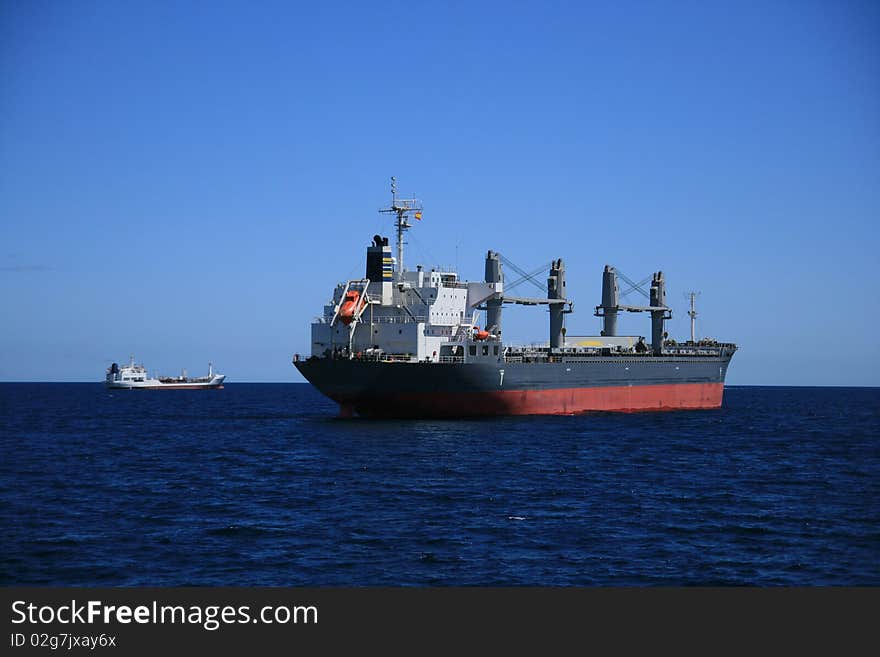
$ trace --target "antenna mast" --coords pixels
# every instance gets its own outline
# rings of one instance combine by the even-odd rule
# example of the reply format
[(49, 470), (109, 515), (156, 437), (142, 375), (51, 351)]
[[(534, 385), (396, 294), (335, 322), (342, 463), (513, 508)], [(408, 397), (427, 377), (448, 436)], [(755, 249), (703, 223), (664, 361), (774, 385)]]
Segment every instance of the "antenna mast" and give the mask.
[(690, 298), (690, 309), (687, 313), (691, 321), (691, 342), (695, 344), (695, 320), (697, 316), (697, 312), (695, 309), (695, 300), (700, 294), (700, 292), (692, 291), (685, 295)]
[(392, 176), (391, 181), (392, 202), (391, 207), (380, 210), (380, 212), (387, 213), (395, 213), (397, 217), (395, 224), (397, 232), (397, 279), (402, 280), (404, 269), (404, 232), (412, 226), (409, 222), (408, 212), (415, 212), (417, 220), (421, 218), (422, 205), (415, 198), (402, 200), (397, 199), (396, 177)]

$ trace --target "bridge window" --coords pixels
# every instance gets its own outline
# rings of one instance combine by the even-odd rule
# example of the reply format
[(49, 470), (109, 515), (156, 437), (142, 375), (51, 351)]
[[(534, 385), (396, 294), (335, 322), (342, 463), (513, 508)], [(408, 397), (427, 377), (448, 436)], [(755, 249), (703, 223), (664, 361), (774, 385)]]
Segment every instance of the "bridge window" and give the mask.
[(469, 355), (474, 356), (476, 356), (476, 345), (470, 345), (469, 348)]
[(482, 350), (482, 355), (486, 356), (487, 355), (489, 354), (489, 349), (488, 345), (483, 345)]
[(493, 355), (497, 356), (499, 353), (499, 348), (496, 344), (493, 348)]

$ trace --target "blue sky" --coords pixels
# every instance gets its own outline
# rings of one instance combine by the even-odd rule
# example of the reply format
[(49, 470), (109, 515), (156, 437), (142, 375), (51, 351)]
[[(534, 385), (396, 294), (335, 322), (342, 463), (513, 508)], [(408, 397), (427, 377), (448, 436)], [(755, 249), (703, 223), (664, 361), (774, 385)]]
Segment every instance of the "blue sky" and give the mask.
[[(671, 336), (687, 336), (684, 291), (700, 289), (698, 332), (742, 345), (729, 370), (729, 384), (880, 385), (878, 276), (880, 193), (880, 5), (868, 2), (365, 2), (71, 3), (2, 1), (0, 10), (0, 380), (98, 381), (109, 363), (133, 353), (152, 370), (202, 372), (210, 359), (231, 381), (300, 381), (289, 356), (308, 350), (310, 324), (338, 281), (362, 273), (365, 247), (376, 231), (391, 234), (390, 221), (375, 211), (388, 202), (388, 177), (425, 202), (425, 217), (411, 234), (407, 264), (457, 264), (465, 278), (479, 279), (486, 249), (496, 249), (527, 270), (564, 257), (576, 313), (568, 319), (569, 332), (595, 332), (601, 268), (609, 262), (636, 280), (662, 268), (675, 312)], [(505, 335), (527, 343), (547, 338), (547, 313), (520, 308), (506, 312)], [(622, 327), (649, 336), (648, 317), (633, 316)]]

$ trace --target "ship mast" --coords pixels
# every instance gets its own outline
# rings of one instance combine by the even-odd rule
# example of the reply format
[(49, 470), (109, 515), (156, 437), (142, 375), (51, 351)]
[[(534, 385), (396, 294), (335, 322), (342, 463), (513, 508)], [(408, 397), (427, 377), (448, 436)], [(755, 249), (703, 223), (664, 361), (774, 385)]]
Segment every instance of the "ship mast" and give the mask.
[(691, 342), (695, 344), (695, 320), (697, 316), (697, 312), (695, 308), (695, 300), (701, 293), (692, 291), (687, 294), (690, 300), (690, 309), (687, 314), (690, 318), (691, 328)]
[(391, 181), (392, 202), (391, 206), (380, 210), (380, 212), (387, 213), (395, 213), (397, 217), (395, 224), (397, 235), (397, 279), (402, 281), (404, 269), (404, 232), (412, 226), (409, 222), (408, 212), (415, 212), (417, 220), (421, 218), (422, 205), (415, 198), (402, 200), (397, 199), (396, 177), (392, 176)]

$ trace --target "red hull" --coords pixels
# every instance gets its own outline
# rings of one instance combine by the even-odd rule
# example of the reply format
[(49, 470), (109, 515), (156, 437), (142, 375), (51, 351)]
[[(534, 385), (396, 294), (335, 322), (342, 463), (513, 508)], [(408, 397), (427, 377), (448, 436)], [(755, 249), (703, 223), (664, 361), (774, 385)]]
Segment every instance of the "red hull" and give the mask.
[(437, 392), (414, 394), (401, 393), (366, 399), (339, 399), (341, 416), (350, 416), (354, 413), (370, 416), (469, 416), (502, 415), (565, 415), (595, 412), (637, 412), (719, 408), (722, 403), (724, 383), (683, 383), (677, 384), (551, 389), (541, 390), (497, 391), (466, 393), (445, 393)]
[(223, 389), (224, 385), (186, 385), (162, 384), (160, 385), (152, 386), (124, 387), (114, 387), (108, 388), (115, 390), (196, 390), (219, 389)]
[(165, 389), (172, 389), (179, 390), (186, 389), (195, 390), (218, 389), (222, 389), (224, 385), (188, 385), (180, 386), (172, 384), (164, 384), (160, 387), (155, 387), (145, 388), (150, 390)]

